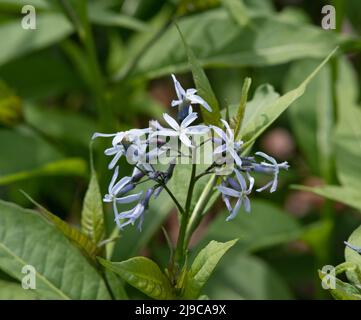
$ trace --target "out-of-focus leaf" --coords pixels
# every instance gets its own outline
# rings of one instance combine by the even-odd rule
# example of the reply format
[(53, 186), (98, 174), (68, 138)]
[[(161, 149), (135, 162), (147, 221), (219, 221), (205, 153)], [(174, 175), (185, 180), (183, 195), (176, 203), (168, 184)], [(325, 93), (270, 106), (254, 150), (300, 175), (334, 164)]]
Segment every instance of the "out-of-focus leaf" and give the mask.
[(237, 239), (223, 243), (215, 241), (211, 241), (205, 248), (203, 248), (195, 258), (190, 269), (186, 275), (186, 281), (183, 296), (187, 299), (196, 299), (200, 294), (201, 290), (208, 280), (219, 261), (223, 256), (237, 241)]
[[(341, 40), (337, 35), (325, 32), (319, 28), (302, 24), (293, 24), (281, 21), (277, 18), (268, 18), (263, 15), (251, 17), (250, 24), (257, 27), (249, 27), (248, 23), (243, 29), (230, 18), (225, 9), (217, 9), (178, 20), (178, 24), (189, 46), (197, 56), (200, 64), (204, 67), (262, 66), (279, 64), (306, 57), (321, 58), (327, 55)], [(134, 69), (132, 74), (153, 78), (172, 73), (178, 73), (188, 70), (186, 50), (182, 46), (175, 27), (171, 26), (149, 49), (141, 58)]]
[(0, 80), (0, 125), (2, 124), (7, 126), (11, 126), (16, 124), (20, 122), (22, 117), (22, 104), (21, 100), (5, 83)]
[(27, 289), (27, 290), (23, 289), (21, 283), (17, 282), (12, 282), (8, 281), (0, 280), (0, 300), (33, 300), (37, 299), (36, 290)]
[(317, 74), (328, 61), (335, 52), (336, 50), (335, 48), (317, 67), (299, 86), (282, 96), (277, 99), (261, 112), (257, 113), (254, 117), (252, 121), (249, 121), (246, 125), (241, 128), (241, 137), (245, 140), (248, 145), (250, 144), (275, 120), (295, 101), (301, 96), (303, 95), (309, 83)]
[(293, 187), (296, 189), (312, 192), (319, 195), (335, 201), (340, 202), (357, 209), (361, 211), (361, 195), (359, 191), (345, 186), (338, 186), (330, 185), (319, 187), (309, 187), (297, 185)]
[[(82, 84), (81, 80), (74, 71), (71, 65), (59, 54), (50, 50), (44, 50), (39, 52), (28, 54), (12, 61), (0, 67), (0, 73), (1, 77), (15, 92), (19, 96), (24, 99), (34, 99), (45, 98), (82, 88)], [(18, 77), (20, 73), (22, 76)]]
[(0, 201), (0, 269), (21, 282), (24, 275), (21, 271), (26, 264), (34, 267), (36, 271), (36, 294), (42, 299), (110, 299), (106, 286), (98, 272), (90, 265), (86, 259), (64, 236), (57, 228), (48, 223), (33, 211), (24, 209), (8, 202)]
[(20, 8), (21, 9), (24, 5), (30, 5), (34, 6), (37, 10), (44, 10), (49, 9), (51, 8), (51, 4), (50, 4), (45, 0), (0, 0), (0, 9), (7, 10), (15, 9), (18, 13)]
[(246, 25), (249, 21), (250, 19), (249, 15), (247, 11), (247, 7), (244, 5), (243, 1), (237, 0), (223, 0), (221, 1), (226, 8), (233, 19), (242, 27)]
[(28, 53), (51, 45), (57, 42), (71, 34), (73, 30), (72, 26), (62, 14), (54, 13), (42, 13), (37, 15), (36, 26), (36, 30), (27, 30), (22, 28), (19, 19), (10, 22), (6, 22), (1, 25), (0, 32), (0, 39), (8, 39), (0, 44), (0, 65), (20, 56)]
[[(333, 101), (331, 71), (329, 67), (325, 66), (308, 86), (307, 93), (298, 99), (288, 111), (293, 131), (297, 139), (298, 144), (301, 148), (308, 162), (315, 173), (320, 173), (324, 177), (329, 176), (331, 166), (332, 142), (333, 114)], [(304, 60), (293, 64), (289, 74), (285, 81), (285, 89), (289, 90), (293, 88), (305, 78), (318, 65), (319, 61), (311, 60)]]
[(173, 294), (172, 289), (169, 281), (159, 268), (157, 264), (148, 258), (142, 257), (135, 257), (128, 260), (120, 262), (113, 262), (99, 258), (100, 263), (105, 267), (119, 275), (123, 280), (152, 298), (157, 299), (173, 299)]
[(69, 158), (67, 159), (59, 160), (52, 162), (46, 164), (38, 168), (32, 170), (24, 171), (19, 171), (15, 173), (0, 176), (0, 185), (10, 184), (17, 181), (29, 179), (40, 176), (64, 176), (68, 175), (73, 176), (85, 176), (87, 171), (87, 167), (86, 163), (83, 159), (79, 158)]
[(84, 115), (58, 110), (49, 110), (31, 105), (27, 105), (24, 109), (24, 116), (27, 123), (36, 128), (47, 136), (60, 141), (72, 144), (80, 145), (84, 147), (88, 147), (90, 139), (96, 127), (96, 122)]
[(92, 168), (91, 176), (87, 192), (84, 199), (82, 212), (81, 217), (82, 232), (85, 234), (97, 244), (103, 239), (105, 235), (104, 218), (102, 198), (95, 170)]
[(292, 294), (284, 281), (268, 264), (256, 257), (245, 255), (234, 249), (224, 257), (216, 270), (205, 287), (204, 292), (212, 299), (256, 299), (260, 300), (279, 299), (292, 299)]
[[(345, 249), (345, 258), (346, 262), (348, 262), (356, 264), (358, 268), (358, 270), (361, 270), (361, 255), (357, 252), (346, 246)], [(356, 247), (361, 247), (361, 226), (360, 226), (352, 233), (347, 241), (350, 244)], [(361, 277), (358, 277), (354, 275), (355, 274), (347, 270), (346, 274), (349, 280), (350, 281), (361, 288)]]
[[(361, 293), (357, 288), (350, 284), (344, 282), (336, 278), (335, 279), (336, 288), (334, 289), (329, 289), (330, 292), (333, 297), (337, 300), (361, 300)], [(321, 280), (326, 276), (325, 274), (320, 271), (319, 272), (319, 276)], [(331, 276), (328, 273), (327, 276)]]
[(48, 221), (56, 226), (69, 240), (83, 251), (87, 255), (91, 258), (95, 258), (96, 253), (98, 252), (98, 248), (95, 242), (88, 238), (84, 233), (72, 226), (67, 223), (60, 218), (49, 211), (34, 200), (28, 195), (24, 192), (23, 192), (26, 197), (38, 208), (41, 215)]
[(95, 24), (106, 26), (121, 27), (126, 28), (137, 31), (145, 31), (147, 27), (146, 23), (142, 22), (142, 21), (126, 15), (115, 12), (109, 9), (106, 9), (97, 5), (91, 5), (88, 10), (89, 16), (90, 21)]
[(258, 200), (252, 200), (252, 210), (250, 214), (246, 213), (241, 210), (234, 220), (228, 222), (224, 221), (229, 213), (224, 212), (217, 217), (211, 224), (204, 240), (202, 240), (201, 245), (213, 238), (218, 241), (226, 241), (233, 238), (240, 238), (235, 247), (237, 251), (248, 252), (255, 251), (291, 241), (297, 239), (300, 235), (302, 230), (297, 220), (293, 218), (269, 202)]
[(356, 103), (358, 98), (359, 86), (357, 76), (350, 65), (343, 60), (340, 60), (338, 69), (339, 79), (337, 87), (338, 121), (335, 135), (336, 161), (337, 173), (341, 183), (347, 187), (352, 187), (358, 189), (361, 187), (361, 128), (360, 124), (361, 120), (361, 108)]
[(189, 46), (180, 29), (178, 29), (182, 41), (185, 48), (195, 84), (197, 89), (197, 93), (208, 103), (212, 110), (212, 112), (205, 110), (205, 108), (201, 107), (201, 112), (205, 123), (208, 124), (218, 125), (220, 121), (220, 113), (219, 104), (208, 79), (205, 73), (192, 50)]
[(7, 157), (0, 157), (0, 184), (5, 184), (42, 175), (73, 175), (84, 176), (86, 173), (86, 164), (84, 160), (79, 158), (70, 158), (66, 159), (54, 148), (38, 136), (32, 132), (25, 130), (27, 128), (19, 128), (19, 131), (0, 130), (0, 146), (2, 153)]

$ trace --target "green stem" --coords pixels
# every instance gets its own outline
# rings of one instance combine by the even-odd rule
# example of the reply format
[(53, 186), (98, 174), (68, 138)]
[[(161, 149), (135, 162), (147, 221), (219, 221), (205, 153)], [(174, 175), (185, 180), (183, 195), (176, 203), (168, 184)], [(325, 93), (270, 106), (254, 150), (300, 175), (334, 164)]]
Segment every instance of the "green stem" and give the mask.
[(185, 247), (187, 247), (194, 232), (199, 225), (204, 215), (204, 211), (207, 206), (209, 202), (210, 196), (212, 195), (213, 189), (215, 185), (217, 180), (217, 177), (214, 173), (208, 182), (197, 203), (190, 217), (188, 225), (186, 230), (185, 243)]
[(184, 209), (180, 204), (174, 195), (166, 185), (165, 184), (161, 186), (163, 186), (163, 187), (172, 199), (177, 207), (179, 211), (182, 215), (182, 217), (185, 213), (185, 210)]
[(179, 234), (176, 247), (175, 256), (175, 261), (179, 266), (184, 259), (184, 258), (186, 250), (185, 245), (185, 239), (186, 231), (188, 223), (190, 211), (192, 197), (195, 184), (196, 170), (196, 165), (194, 162), (192, 165), (192, 170), (191, 175), (188, 192), (187, 195), (186, 204), (184, 213), (182, 214)]

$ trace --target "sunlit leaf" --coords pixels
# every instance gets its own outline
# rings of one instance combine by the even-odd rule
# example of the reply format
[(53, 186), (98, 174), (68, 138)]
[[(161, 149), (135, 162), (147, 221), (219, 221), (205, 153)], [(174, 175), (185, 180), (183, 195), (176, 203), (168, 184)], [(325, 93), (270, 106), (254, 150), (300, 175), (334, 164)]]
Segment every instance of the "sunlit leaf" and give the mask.
[(156, 263), (149, 259), (144, 257), (135, 257), (128, 260), (120, 262), (113, 262), (99, 258), (100, 263), (105, 267), (119, 275), (123, 280), (152, 298), (157, 299), (172, 299), (173, 295), (170, 283), (165, 274), (161, 271)]

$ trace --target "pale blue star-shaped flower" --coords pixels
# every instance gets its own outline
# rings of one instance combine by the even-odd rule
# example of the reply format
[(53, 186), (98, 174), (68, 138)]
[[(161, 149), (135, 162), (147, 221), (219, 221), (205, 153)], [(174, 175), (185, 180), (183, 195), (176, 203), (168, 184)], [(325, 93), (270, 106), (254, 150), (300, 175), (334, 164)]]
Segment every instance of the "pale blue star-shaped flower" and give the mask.
[(192, 113), (187, 114), (188, 115), (180, 124), (174, 119), (166, 113), (162, 114), (164, 119), (171, 128), (163, 128), (158, 131), (151, 133), (151, 137), (155, 135), (164, 136), (169, 136), (178, 137), (184, 145), (191, 148), (196, 147), (192, 143), (188, 136), (195, 135), (204, 134), (209, 131), (209, 127), (202, 125), (190, 126), (190, 124), (194, 122), (197, 118), (197, 113)]
[(214, 153), (216, 156), (226, 151), (229, 153), (234, 160), (236, 164), (240, 167), (242, 166), (242, 161), (240, 157), (237, 152), (239, 152), (243, 143), (242, 141), (237, 141), (239, 142), (234, 141), (234, 135), (233, 131), (225, 120), (221, 119), (221, 120), (224, 125), (226, 129), (225, 133), (221, 128), (212, 125), (211, 128), (216, 132), (219, 137), (219, 138), (215, 140), (220, 142), (220, 145), (215, 148)]
[(286, 171), (289, 167), (288, 162), (286, 161), (279, 164), (277, 162), (274, 158), (262, 152), (256, 152), (255, 154), (264, 158), (270, 162), (268, 163), (263, 161), (259, 164), (265, 169), (267, 169), (273, 172), (273, 179), (264, 186), (255, 191), (260, 192), (270, 187), (270, 193), (272, 193), (276, 191), (278, 183), (278, 177), (280, 168), (281, 169), (286, 169)]
[(186, 90), (181, 86), (179, 82), (176, 78), (174, 74), (172, 74), (172, 77), (174, 84), (178, 100), (173, 100), (171, 104), (172, 107), (180, 106), (183, 107), (188, 107), (192, 104), (199, 104), (204, 107), (207, 111), (212, 112), (212, 109), (204, 99), (197, 95), (196, 96), (197, 90), (193, 88), (191, 88)]
[[(244, 208), (246, 212), (250, 212), (251, 208), (250, 201), (248, 197), (252, 191), (254, 183), (254, 178), (250, 176), (247, 171), (247, 177), (249, 181), (249, 187), (247, 187), (246, 181), (241, 173), (236, 169), (233, 171), (235, 171), (238, 182), (239, 185), (232, 185), (233, 188), (227, 187), (223, 185), (217, 187), (221, 193), (222, 197), (225, 201), (227, 208), (230, 212), (230, 214), (226, 219), (226, 221), (233, 220), (238, 213), (243, 203)], [(230, 196), (238, 199), (233, 209), (230, 204), (229, 200)]]

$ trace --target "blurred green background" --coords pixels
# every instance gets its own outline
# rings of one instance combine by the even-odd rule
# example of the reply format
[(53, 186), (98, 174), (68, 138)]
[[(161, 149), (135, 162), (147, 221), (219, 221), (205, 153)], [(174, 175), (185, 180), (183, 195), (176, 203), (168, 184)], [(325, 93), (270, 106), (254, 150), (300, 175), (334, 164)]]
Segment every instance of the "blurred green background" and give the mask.
[[(96, 0), (90, 1), (0, 0), (0, 198), (27, 207), (33, 206), (18, 190), (24, 190), (38, 202), (72, 224), (79, 225), (82, 202), (89, 178), (89, 144), (93, 131), (111, 132), (146, 126), (151, 118), (159, 118), (164, 111), (169, 111), (170, 102), (175, 96), (170, 74), (175, 72), (184, 86), (193, 86), (183, 45), (173, 23), (177, 21), (187, 41), (204, 67), (222, 107), (238, 103), (244, 78), (252, 77), (251, 97), (285, 92), (297, 86), (334, 47), (340, 46), (337, 58), (332, 60), (311, 83), (303, 97), (298, 100), (263, 134), (254, 147), (291, 164), (291, 169), (281, 175), (279, 191), (274, 194), (260, 194), (252, 199), (252, 214), (240, 213), (233, 222), (226, 222), (223, 204), (218, 201), (194, 236), (191, 246), (197, 249), (211, 239), (222, 241), (240, 237), (240, 241), (221, 262), (204, 291), (212, 298), (247, 299), (325, 299), (331, 297), (321, 287), (316, 270), (327, 264), (335, 265), (343, 261), (344, 241), (361, 222), (361, 182), (360, 122), (355, 119), (355, 137), (346, 141), (340, 132), (347, 126), (342, 121), (343, 110), (352, 105), (359, 112), (361, 29), (361, 5), (359, 0), (331, 1), (271, 0)], [(134, 228), (128, 228), (117, 242), (113, 260), (118, 261), (139, 254), (146, 255), (165, 266), (168, 258), (168, 249), (160, 227), (165, 225), (175, 241), (178, 227), (177, 219), (169, 199), (163, 194), (160, 199), (152, 203), (141, 234)], [(104, 194), (111, 173), (107, 169), (107, 160), (102, 151), (107, 142), (98, 140), (95, 146), (95, 165)], [(330, 3), (336, 7), (336, 30), (321, 29), (322, 7)], [(36, 8), (36, 30), (23, 30), (21, 8), (29, 3)], [(334, 201), (304, 190), (294, 189), (291, 185), (314, 187), (341, 184), (348, 188), (331, 193), (318, 189), (318, 193), (339, 201)], [(108, 230), (113, 228), (111, 208), (107, 208)], [(130, 173), (131, 168), (124, 160), (121, 165), (122, 174)], [(129, 288), (132, 297), (140, 296)], [(347, 156), (350, 150), (354, 157)]]

